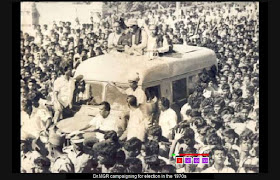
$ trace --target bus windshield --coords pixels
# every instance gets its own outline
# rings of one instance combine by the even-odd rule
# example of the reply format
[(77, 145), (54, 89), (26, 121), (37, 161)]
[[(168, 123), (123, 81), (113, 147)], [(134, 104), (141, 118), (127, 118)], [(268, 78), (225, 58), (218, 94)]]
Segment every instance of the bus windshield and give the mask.
[(90, 83), (91, 86), (90, 91), (91, 89), (91, 94), (94, 98), (96, 102), (97, 103), (101, 103), (102, 101), (102, 97), (104, 86), (102, 83), (93, 82), (95, 83)]
[(128, 110), (127, 102), (126, 101), (127, 95), (122, 93), (115, 87), (109, 84), (107, 84), (106, 88), (105, 97), (105, 101), (109, 102), (111, 106), (112, 109), (119, 110), (121, 111)]

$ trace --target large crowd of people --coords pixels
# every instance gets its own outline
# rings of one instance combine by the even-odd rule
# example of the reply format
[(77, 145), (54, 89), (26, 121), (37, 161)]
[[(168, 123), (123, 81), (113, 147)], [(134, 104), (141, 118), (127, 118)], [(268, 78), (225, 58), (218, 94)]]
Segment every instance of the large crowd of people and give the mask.
[[(258, 2), (250, 3), (230, 3), (199, 7), (191, 7), (181, 15), (175, 14), (175, 10), (157, 10), (142, 12), (136, 15), (131, 13), (119, 14), (114, 13), (106, 17), (90, 18), (91, 24), (80, 24), (78, 18), (75, 25), (68, 22), (54, 22), (52, 26), (44, 25), (33, 25), (33, 29), (29, 32), (21, 32), (21, 173), (91, 173), (95, 172), (124, 173), (185, 173), (189, 172), (216, 173), (246, 173), (259, 171), (259, 39)], [(95, 98), (84, 89), (89, 88), (81, 77), (74, 80), (73, 76), (78, 65), (89, 58), (116, 51), (138, 56), (148, 54), (162, 54), (170, 52), (174, 44), (182, 44), (194, 46), (206, 47), (215, 51), (218, 62), (218, 71), (202, 71), (193, 93), (189, 95), (187, 103), (181, 107), (180, 119), (171, 107), (170, 101), (164, 97), (156, 97), (145, 92), (137, 85), (139, 78), (131, 77), (130, 88), (123, 93), (127, 94), (127, 103), (130, 111), (127, 125), (118, 122), (110, 113), (111, 108), (108, 102), (98, 103), (99, 114), (91, 120), (87, 126), (68, 134), (70, 142), (66, 143), (66, 136), (55, 124), (63, 119), (74, 115), (74, 106), (85, 104), (96, 105)], [(209, 164), (176, 164), (173, 154), (181, 153), (209, 153)], [(150, 116), (142, 112), (142, 106), (153, 101), (153, 108), (157, 112)], [(95, 128), (96, 137), (87, 138), (83, 136), (84, 132), (91, 127)]]

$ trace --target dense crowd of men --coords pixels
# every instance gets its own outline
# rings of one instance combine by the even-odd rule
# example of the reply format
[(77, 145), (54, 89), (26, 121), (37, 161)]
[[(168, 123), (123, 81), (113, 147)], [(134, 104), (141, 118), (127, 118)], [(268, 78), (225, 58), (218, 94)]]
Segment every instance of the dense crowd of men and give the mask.
[[(21, 32), (21, 172), (28, 173), (88, 173), (99, 172), (122, 173), (174, 173), (196, 172), (209, 173), (259, 172), (259, 39), (258, 2), (253, 3), (228, 3), (224, 5), (197, 7), (192, 7), (183, 14), (174, 16), (175, 10), (147, 11), (138, 15), (130, 14), (124, 14), (118, 15), (114, 13), (107, 17), (91, 18), (91, 24), (80, 24), (77, 18), (76, 24), (61, 21), (53, 26), (43, 25), (34, 25), (32, 32)], [(130, 111), (129, 118), (126, 128), (110, 114), (110, 104), (106, 102), (98, 103), (99, 114), (91, 120), (87, 126), (69, 134), (70, 144), (65, 143), (66, 139), (65, 135), (55, 124), (65, 118), (73, 116), (73, 107), (81, 104), (96, 105), (94, 98), (84, 90), (88, 88), (82, 79), (72, 78), (78, 65), (89, 58), (116, 51), (138, 56), (145, 55), (152, 56), (172, 52), (173, 44), (181, 44), (211, 48), (216, 54), (218, 62), (218, 71), (203, 71), (200, 75), (194, 91), (188, 98), (187, 103), (182, 106), (180, 119), (172, 108), (169, 100), (164, 97), (160, 98), (143, 91), (137, 84), (140, 78), (132, 77), (129, 83), (131, 87), (122, 93), (127, 94), (127, 103)], [(173, 154), (180, 153), (210, 153), (210, 164), (176, 164)], [(83, 136), (85, 130), (93, 126), (96, 137), (87, 138)], [(142, 113), (144, 104), (152, 104), (151, 109), (157, 113)]]

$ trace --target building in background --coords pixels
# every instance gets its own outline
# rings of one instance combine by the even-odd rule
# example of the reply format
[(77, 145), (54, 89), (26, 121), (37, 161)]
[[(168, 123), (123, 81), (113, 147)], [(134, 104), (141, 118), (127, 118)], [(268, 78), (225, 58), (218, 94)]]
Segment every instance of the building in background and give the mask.
[(22, 2), (21, 5), (21, 30), (26, 31), (30, 30), (35, 23), (35, 25), (39, 24), (40, 13), (39, 13), (37, 9), (36, 4), (35, 2)]
[(56, 24), (60, 21), (68, 21), (74, 24), (77, 17), (81, 23), (90, 23), (90, 16), (94, 17), (98, 14), (103, 16), (109, 13), (111, 8), (109, 8), (110, 3), (100, 2), (21, 2), (21, 24), (22, 30), (32, 27), (32, 24), (46, 24), (51, 25), (55, 19)]

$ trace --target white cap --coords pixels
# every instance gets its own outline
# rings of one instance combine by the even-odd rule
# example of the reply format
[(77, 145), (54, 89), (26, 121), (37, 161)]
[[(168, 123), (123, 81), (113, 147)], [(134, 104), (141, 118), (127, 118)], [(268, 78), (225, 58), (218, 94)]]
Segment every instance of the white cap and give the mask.
[(129, 19), (126, 24), (129, 28), (130, 27), (134, 25), (137, 25), (138, 24), (136, 19)]
[(134, 74), (130, 74), (128, 80), (129, 81), (134, 81), (138, 82), (140, 80), (139, 75), (138, 73), (132, 73)]

